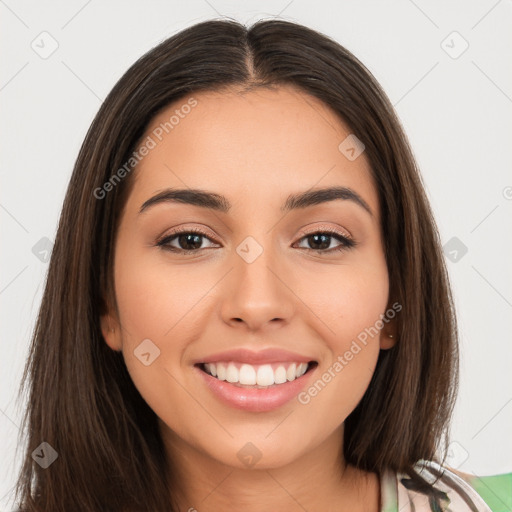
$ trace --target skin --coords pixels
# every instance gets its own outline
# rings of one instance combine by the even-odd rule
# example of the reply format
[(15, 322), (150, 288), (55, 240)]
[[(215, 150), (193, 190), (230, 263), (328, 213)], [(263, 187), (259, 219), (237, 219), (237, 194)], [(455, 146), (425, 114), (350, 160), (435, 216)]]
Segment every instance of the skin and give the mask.
[[(102, 331), (108, 346), (123, 353), (127, 368), (138, 390), (157, 415), (168, 456), (180, 470), (177, 475), (180, 510), (217, 511), (234, 507), (250, 512), (273, 510), (302, 511), (379, 510), (379, 483), (377, 474), (367, 473), (344, 463), (341, 451), (345, 419), (358, 404), (369, 384), (380, 350), (393, 347), (393, 322), (388, 323), (306, 406), (294, 399), (274, 411), (259, 413), (237, 410), (219, 401), (196, 374), (191, 362), (214, 353), (240, 347), (256, 350), (277, 347), (308, 355), (318, 362), (314, 381), (348, 350), (357, 335), (376, 322), (388, 307), (389, 281), (381, 237), (378, 198), (365, 154), (350, 162), (337, 147), (352, 132), (324, 103), (294, 88), (284, 86), (274, 90), (262, 89), (243, 94), (235, 90), (193, 93), (198, 104), (140, 163), (132, 177), (136, 180), (123, 212), (115, 244), (115, 291), (117, 306), (102, 318)], [(229, 214), (180, 203), (158, 204), (139, 214), (142, 203), (167, 187), (202, 189), (224, 195), (233, 205)], [(345, 186), (357, 192), (370, 206), (373, 216), (352, 201), (336, 200), (283, 214), (279, 208), (290, 194), (327, 186)], [(177, 227), (205, 229), (210, 235), (199, 239), (200, 248), (190, 255), (168, 252), (155, 243)], [(358, 246), (339, 252), (317, 252), (302, 232), (317, 233), (326, 226), (356, 240)], [(138, 345), (147, 337), (160, 349), (160, 356), (147, 367), (133, 354)], [(263, 253), (249, 265), (235, 249), (249, 235), (263, 247)], [(236, 455), (250, 440), (262, 455), (256, 466), (247, 467)], [(146, 136), (186, 101), (187, 97), (166, 108), (150, 124)], [(341, 243), (333, 237), (328, 248), (338, 247)], [(171, 246), (184, 248), (176, 237)]]

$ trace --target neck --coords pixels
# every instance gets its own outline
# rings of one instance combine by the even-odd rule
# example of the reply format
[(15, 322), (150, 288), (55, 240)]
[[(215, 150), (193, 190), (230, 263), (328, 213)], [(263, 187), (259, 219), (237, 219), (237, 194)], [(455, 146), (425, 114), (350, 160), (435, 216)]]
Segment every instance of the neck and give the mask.
[(336, 430), (320, 445), (300, 455), (291, 463), (275, 467), (260, 467), (256, 465), (249, 468), (234, 467), (223, 463), (198, 450), (177, 436), (166, 427), (161, 428), (168, 457), (176, 471), (172, 474), (173, 481), (170, 487), (179, 493), (175, 498), (179, 505), (179, 512), (216, 512), (220, 510), (239, 509), (248, 512), (261, 512), (271, 510), (322, 512), (331, 510), (356, 512), (360, 511), (379, 512), (379, 480), (377, 474), (365, 472), (345, 463), (343, 456), (343, 425)]

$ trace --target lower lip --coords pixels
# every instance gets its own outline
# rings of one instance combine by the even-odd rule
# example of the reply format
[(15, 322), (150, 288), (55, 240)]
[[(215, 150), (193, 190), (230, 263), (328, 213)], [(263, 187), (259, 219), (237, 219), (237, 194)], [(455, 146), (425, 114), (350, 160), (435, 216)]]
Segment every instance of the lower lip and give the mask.
[(220, 399), (225, 403), (235, 408), (253, 412), (264, 412), (276, 409), (284, 405), (298, 395), (305, 386), (316, 367), (310, 369), (300, 377), (282, 384), (277, 385), (264, 389), (239, 387), (226, 381), (222, 381), (210, 375), (196, 366), (195, 368), (200, 374), (211, 391)]

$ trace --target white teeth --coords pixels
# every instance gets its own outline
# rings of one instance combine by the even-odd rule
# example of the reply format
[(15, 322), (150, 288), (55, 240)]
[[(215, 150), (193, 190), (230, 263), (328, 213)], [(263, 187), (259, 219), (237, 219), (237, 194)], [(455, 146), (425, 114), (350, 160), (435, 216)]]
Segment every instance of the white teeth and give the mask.
[(308, 370), (308, 363), (278, 363), (259, 365), (242, 364), (233, 362), (218, 362), (216, 363), (205, 363), (204, 368), (206, 372), (220, 380), (224, 380), (231, 383), (237, 383), (243, 385), (264, 387), (271, 386), (275, 384), (282, 384), (288, 381), (292, 381), (301, 376)]
[(287, 380), (290, 381), (294, 380), (296, 377), (296, 364), (294, 363), (288, 367), (286, 374), (287, 376)]
[(257, 381), (256, 378), (256, 372), (253, 366), (247, 364), (243, 364), (240, 368), (239, 372), (239, 376), (238, 383), (245, 385), (255, 385)]
[(286, 370), (284, 366), (279, 366), (274, 372), (274, 378), (275, 384), (281, 384), (286, 382), (287, 380), (286, 374)]
[(306, 372), (307, 368), (307, 363), (302, 363), (298, 365), (296, 369), (296, 378), (300, 377), (302, 375)]
[(229, 363), (226, 372), (226, 381), (232, 383), (238, 382), (239, 378), (239, 374), (238, 370), (234, 364), (233, 363)]
[[(220, 380), (226, 380), (226, 366), (224, 365), (216, 365), (212, 363), (210, 363), (210, 368), (211, 366), (215, 367), (217, 375), (215, 376)], [(213, 376), (213, 371), (212, 374)]]
[(274, 384), (274, 373), (270, 365), (263, 365), (258, 367), (257, 374), (257, 384), (260, 386), (269, 386)]

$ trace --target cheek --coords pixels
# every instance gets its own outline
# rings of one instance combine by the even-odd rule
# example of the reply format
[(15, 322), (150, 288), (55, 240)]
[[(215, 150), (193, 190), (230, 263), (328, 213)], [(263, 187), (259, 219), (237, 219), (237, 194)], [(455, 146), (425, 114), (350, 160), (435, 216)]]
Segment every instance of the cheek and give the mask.
[(198, 336), (193, 327), (194, 309), (204, 294), (205, 282), (191, 283), (191, 275), (164, 265), (156, 258), (145, 256), (136, 252), (119, 251), (120, 257), (116, 259), (115, 270), (116, 296), (123, 336), (122, 349), (127, 368), (136, 386), (148, 403), (157, 398), (158, 390), (168, 389), (173, 376), (179, 378), (181, 357), (190, 339)]
[(154, 339), (156, 344), (165, 338), (173, 340), (173, 346), (178, 347), (181, 337), (177, 334), (193, 319), (194, 309), (208, 289), (209, 280), (200, 274), (188, 272), (179, 266), (173, 267), (157, 256), (155, 251), (155, 255), (128, 255), (117, 260), (115, 269), (116, 295), (121, 321), (129, 340), (134, 341), (142, 337)]
[[(298, 294), (304, 303), (316, 316), (323, 326), (322, 331), (329, 342), (330, 347), (338, 352), (344, 351), (352, 339), (376, 324), (385, 312), (388, 300), (389, 286), (387, 268), (384, 261), (375, 258), (370, 264), (340, 266), (323, 273), (311, 273), (310, 278), (304, 281)], [(379, 338), (375, 334), (372, 338)]]
[(376, 261), (374, 265), (365, 268), (343, 267), (329, 274), (316, 276), (314, 291), (301, 295), (321, 320), (328, 356), (317, 369), (316, 381), (299, 398), (302, 404), (315, 408), (315, 414), (330, 419), (333, 426), (344, 420), (356, 406), (364, 394), (371, 380), (380, 350), (381, 320), (386, 311), (389, 286), (386, 266), (384, 262)]
[[(174, 269), (155, 258), (136, 253), (130, 254), (126, 250), (116, 262), (115, 271), (116, 295), (123, 335), (122, 350), (125, 363), (133, 383), (150, 408), (169, 425), (178, 430), (181, 423), (189, 425), (194, 423), (199, 413), (196, 409), (190, 407), (190, 395), (183, 389), (184, 375), (181, 366), (182, 355), (190, 341), (200, 336), (200, 326), (194, 327), (194, 315), (201, 299), (210, 286), (208, 279), (203, 276), (194, 277), (178, 267)], [(182, 411), (179, 417), (173, 412)]]

